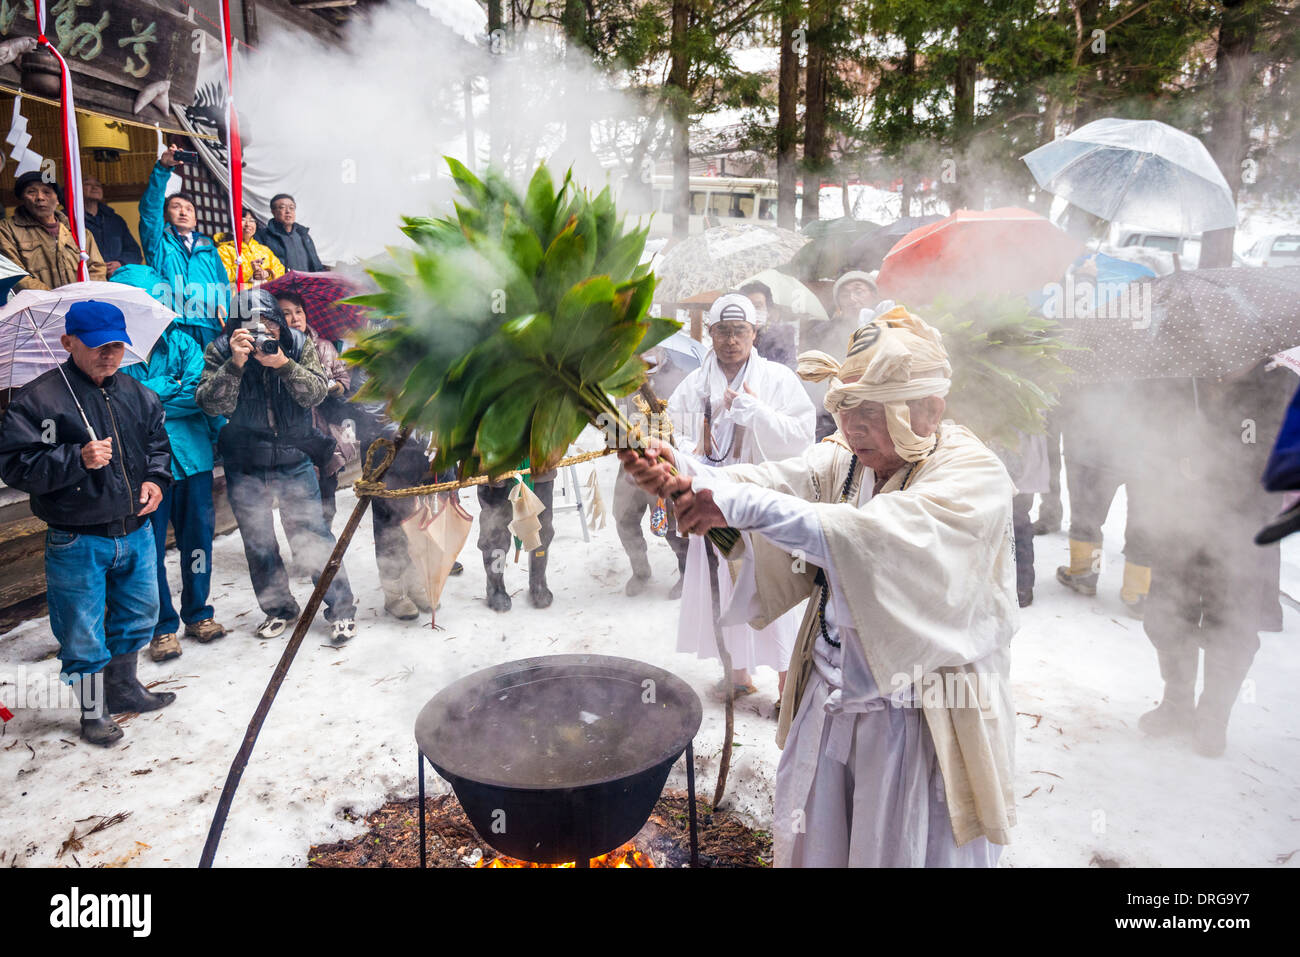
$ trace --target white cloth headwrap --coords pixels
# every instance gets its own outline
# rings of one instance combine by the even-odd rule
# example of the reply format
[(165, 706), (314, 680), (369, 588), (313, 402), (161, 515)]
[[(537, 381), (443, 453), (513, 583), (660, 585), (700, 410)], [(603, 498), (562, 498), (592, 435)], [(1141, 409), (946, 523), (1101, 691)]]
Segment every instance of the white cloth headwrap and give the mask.
[[(906, 461), (918, 461), (934, 450), (935, 436), (919, 437), (912, 431), (907, 401), (931, 396), (946, 397), (951, 386), (951, 370), (939, 331), (899, 305), (862, 326), (853, 334), (845, 361), (840, 363), (824, 352), (814, 351), (799, 355), (797, 373), (807, 381), (831, 381), (823, 405), (838, 420), (839, 411), (870, 401), (882, 403), (886, 412), (886, 422), (898, 455)], [(856, 377), (856, 381), (846, 384), (842, 379)]]

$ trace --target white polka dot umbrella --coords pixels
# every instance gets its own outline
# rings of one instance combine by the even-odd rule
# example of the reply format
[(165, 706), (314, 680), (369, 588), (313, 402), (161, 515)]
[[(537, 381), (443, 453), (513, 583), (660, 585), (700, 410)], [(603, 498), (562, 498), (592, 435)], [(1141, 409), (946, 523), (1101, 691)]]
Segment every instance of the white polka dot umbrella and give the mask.
[(1088, 351), (1068, 352), (1063, 359), (1079, 373), (1081, 381), (1191, 377), (1221, 377), (1250, 368), (1261, 361), (1300, 344), (1300, 267), (1274, 268), (1243, 267), (1186, 271), (1130, 284), (1095, 307), (1088, 305), (1087, 294), (1072, 295), (1067, 285), (1059, 320), (1067, 329), (1063, 339)]

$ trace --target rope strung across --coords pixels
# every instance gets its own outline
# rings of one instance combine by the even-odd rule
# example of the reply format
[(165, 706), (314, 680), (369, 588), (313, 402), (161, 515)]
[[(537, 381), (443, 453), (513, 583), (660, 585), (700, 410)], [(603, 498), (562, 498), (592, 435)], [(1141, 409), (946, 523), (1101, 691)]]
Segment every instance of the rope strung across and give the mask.
[[(395, 498), (427, 495), (491, 483), (506, 477), (531, 474), (531, 468), (520, 469), (494, 479), (487, 475), (479, 475), (463, 480), (442, 482), (397, 489), (391, 489), (369, 477), (384, 470), (392, 461), (394, 454), (392, 440), (381, 438), (375, 440), (368, 448), (362, 476), (352, 484), (356, 495), (380, 498)], [(580, 464), (616, 452), (617, 448), (606, 448), (566, 457), (556, 464), (555, 469)], [(377, 470), (373, 463), (377, 450), (382, 451), (384, 456)]]

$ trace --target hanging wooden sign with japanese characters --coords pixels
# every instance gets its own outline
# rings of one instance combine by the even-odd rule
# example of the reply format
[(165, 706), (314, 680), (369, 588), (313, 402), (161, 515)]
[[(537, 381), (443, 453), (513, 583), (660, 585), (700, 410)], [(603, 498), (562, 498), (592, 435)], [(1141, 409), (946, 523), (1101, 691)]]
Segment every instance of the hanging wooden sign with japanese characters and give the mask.
[[(192, 102), (200, 54), (215, 38), (187, 17), (159, 7), (150, 0), (52, 0), (48, 9), (47, 33), (72, 70), (78, 105), (148, 122), (172, 120), (172, 105), (183, 106)], [(38, 88), (42, 67), (40, 51), (34, 51), (36, 31), (32, 0), (0, 0), (0, 82), (36, 93), (49, 93)]]

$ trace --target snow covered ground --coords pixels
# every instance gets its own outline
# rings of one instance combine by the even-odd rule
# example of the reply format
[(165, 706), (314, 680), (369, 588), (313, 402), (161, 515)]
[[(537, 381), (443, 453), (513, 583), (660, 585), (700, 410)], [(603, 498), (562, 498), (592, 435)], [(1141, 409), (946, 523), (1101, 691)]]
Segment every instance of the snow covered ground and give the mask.
[[(1110, 514), (1100, 595), (1089, 601), (1057, 585), (1053, 570), (1067, 558), (1064, 534), (1037, 538), (1038, 589), (1012, 649), (1019, 736), (1016, 758), (1020, 824), (1002, 866), (1080, 866), (1108, 862), (1140, 866), (1271, 866), (1300, 847), (1300, 612), (1288, 605), (1285, 633), (1262, 635), (1262, 646), (1230, 726), (1228, 755), (1219, 760), (1202, 759), (1183, 742), (1146, 740), (1136, 729), (1136, 718), (1158, 700), (1160, 687), (1154, 654), (1138, 623), (1126, 617), (1118, 597), (1123, 529), (1122, 498)], [(341, 649), (331, 649), (321, 620), (305, 642), (264, 728), (227, 823), (217, 865), (301, 866), (311, 844), (345, 839), (360, 832), (340, 812), (366, 813), (389, 797), (415, 794), (414, 720), (421, 706), (444, 685), (477, 669), (532, 655), (589, 652), (638, 658), (673, 671), (696, 688), (706, 707), (696, 744), (700, 792), (712, 793), (721, 745), (722, 709), (706, 692), (719, 676), (718, 665), (674, 652), (678, 603), (666, 599), (676, 568), (667, 545), (651, 538), (652, 588), (634, 600), (622, 594), (629, 570), (611, 519), (586, 544), (575, 512), (557, 512), (550, 578), (556, 604), (542, 612), (527, 603), (526, 559), (506, 572), (516, 607), (506, 615), (488, 611), (474, 532), (462, 557), (468, 569), (444, 593), (437, 632), (423, 621), (399, 622), (383, 613), (367, 516), (345, 561), (360, 606), (358, 637)], [(128, 721), (125, 741), (107, 752), (80, 742), (73, 710), (19, 710), (0, 738), (0, 866), (95, 865), (193, 866), (197, 862), (220, 787), (285, 640), (261, 641), (251, 634), (259, 619), (237, 533), (216, 542), (214, 605), (232, 634), (207, 646), (185, 640), (183, 657), (160, 665), (141, 658), (142, 680), (168, 679), (179, 700), (167, 709)], [(761, 692), (739, 702), (729, 800), (759, 826), (770, 826), (777, 750), (773, 741), (776, 674), (762, 670), (755, 679)], [(41, 618), (0, 636), (0, 672), (52, 680), (58, 669), (47, 620)], [(74, 829), (82, 834), (97, 817), (130, 811), (126, 821), (87, 838), (75, 858), (57, 853)], [(1300, 598), (1300, 543), (1292, 538), (1284, 552), (1283, 590)], [(612, 508), (616, 461), (594, 462), (605, 504)], [(355, 500), (342, 491), (338, 529)], [(668, 785), (684, 789), (685, 775), (680, 761)], [(15, 688), (0, 686), (0, 701), (14, 705)], [(175, 551), (167, 562), (174, 583), (180, 582)], [(303, 580), (294, 589), (304, 603), (311, 587)], [(478, 504), (472, 491), (461, 496), (472, 512)], [(434, 791), (445, 786), (431, 770), (427, 779)], [(578, 468), (583, 483), (593, 465)]]

